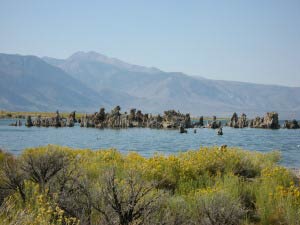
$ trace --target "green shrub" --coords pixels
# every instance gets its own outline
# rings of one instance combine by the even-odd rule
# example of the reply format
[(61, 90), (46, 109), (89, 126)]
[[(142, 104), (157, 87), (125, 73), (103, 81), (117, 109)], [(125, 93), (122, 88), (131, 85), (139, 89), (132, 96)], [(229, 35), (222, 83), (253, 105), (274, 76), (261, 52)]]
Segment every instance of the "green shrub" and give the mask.
[(217, 194), (211, 195), (202, 196), (197, 199), (197, 211), (198, 223), (202, 225), (237, 225), (241, 224), (242, 220), (246, 214), (246, 212), (239, 201), (226, 194), (222, 192), (218, 192)]

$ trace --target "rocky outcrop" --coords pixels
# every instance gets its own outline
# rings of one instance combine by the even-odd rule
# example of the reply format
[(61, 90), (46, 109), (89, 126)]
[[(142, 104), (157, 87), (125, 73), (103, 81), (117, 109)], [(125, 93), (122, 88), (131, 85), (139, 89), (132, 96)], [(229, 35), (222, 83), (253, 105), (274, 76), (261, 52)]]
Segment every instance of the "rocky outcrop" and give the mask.
[(212, 122), (208, 124), (207, 128), (208, 126), (208, 128), (217, 129), (221, 127), (222, 125), (221, 121), (217, 121), (217, 120), (216, 116), (213, 116)]
[(199, 126), (203, 127), (204, 125), (204, 120), (202, 115), (199, 120)]
[(263, 118), (257, 117), (249, 122), (251, 128), (257, 128), (274, 129), (278, 129), (280, 128), (279, 121), (278, 113), (274, 112), (268, 112)]
[(74, 119), (75, 115), (74, 112), (70, 114), (68, 118), (66, 119), (60, 116), (59, 112), (57, 110), (56, 113), (54, 117), (50, 117), (42, 118), (40, 115), (38, 116), (33, 120), (32, 120), (31, 116), (28, 116), (25, 125), (28, 127), (34, 126), (39, 127), (63, 127), (67, 126), (71, 127), (74, 126)]
[(27, 116), (25, 126), (30, 127), (34, 126), (33, 125), (32, 121), (31, 116)]
[(74, 112), (70, 113), (68, 117), (66, 122), (66, 126), (71, 127), (73, 127), (77, 121), (76, 118), (76, 111), (72, 111)]
[(249, 122), (249, 126), (252, 128), (262, 128), (261, 125), (262, 123), (263, 125), (263, 118), (261, 118), (258, 116), (255, 118), (250, 120)]
[(159, 129), (163, 128), (162, 121), (163, 123), (163, 119), (159, 114), (156, 116), (152, 116), (150, 113), (149, 118), (147, 122), (147, 127), (152, 128)]
[(37, 119), (33, 121), (33, 125), (39, 127), (42, 125), (41, 116), (40, 115), (36, 118)]
[(283, 128), (290, 129), (299, 129), (300, 127), (300, 126), (297, 120), (294, 120), (290, 121), (286, 120), (284, 123)]
[(274, 112), (268, 112), (264, 117), (264, 128), (271, 129), (279, 129), (280, 127), (279, 122), (279, 118), (278, 113)]
[(231, 118), (229, 124), (228, 122), (228, 126), (235, 128), (243, 128), (248, 127), (249, 123), (249, 121), (247, 119), (246, 113), (245, 115), (243, 112), (239, 118), (236, 112), (234, 112)]
[(182, 126), (180, 126), (179, 129), (179, 133), (187, 133), (187, 130)]
[(222, 127), (220, 127), (217, 132), (217, 135), (223, 135), (223, 132)]
[(177, 128), (182, 126), (184, 128), (191, 128), (191, 122), (190, 115), (188, 114), (183, 114), (174, 110), (168, 110), (170, 111), (165, 111), (164, 113), (162, 125), (163, 125), (163, 128)]
[(236, 112), (234, 112), (231, 118), (229, 124), (228, 122), (228, 126), (235, 128), (236, 128), (240, 127), (238, 125), (238, 116)]
[(160, 128), (164, 128), (177, 129), (181, 126), (184, 128), (191, 128), (192, 126), (191, 119), (189, 114), (183, 114), (174, 110), (165, 111), (163, 116), (158, 115), (153, 117), (151, 114), (144, 113), (140, 110), (136, 110), (135, 108), (130, 109), (129, 113), (125, 112), (121, 114), (121, 109), (118, 105), (109, 113), (105, 113), (105, 109), (101, 108), (99, 112), (90, 115), (86, 115), (81, 118), (80, 126), (83, 127), (109, 128), (124, 128), (137, 127)]
[(238, 128), (243, 128), (248, 127), (249, 123), (249, 120), (248, 122), (246, 114), (242, 113), (238, 120)]
[(202, 128), (204, 125), (204, 119), (202, 115), (199, 119), (199, 121), (192, 124), (192, 127), (196, 128), (199, 127), (197, 128)]
[[(181, 127), (185, 129), (192, 128), (203, 127), (204, 123), (203, 115), (199, 119), (199, 120), (192, 122), (190, 114), (184, 114), (174, 110), (169, 110), (164, 112), (163, 116), (159, 115), (160, 114), (153, 116), (152, 114), (144, 113), (140, 110), (133, 108), (128, 111), (130, 112), (121, 112), (121, 106), (117, 106), (108, 113), (106, 113), (105, 108), (100, 108), (100, 110), (92, 114), (85, 114), (80, 119), (76, 120), (76, 112), (74, 111), (67, 116), (67, 118), (63, 118), (57, 111), (54, 117), (42, 118), (40, 115), (33, 120), (29, 115), (26, 120), (26, 126), (31, 127), (31, 126), (44, 127), (66, 127), (64, 126), (73, 127), (77, 121), (81, 127), (108, 128), (131, 128), (129, 127), (151, 128), (162, 129), (160, 128), (171, 129), (178, 129)], [(277, 129), (280, 128), (278, 116), (278, 113), (274, 112), (269, 112), (263, 117), (257, 117), (251, 120), (248, 120), (246, 114), (242, 114), (238, 117), (237, 113), (233, 113), (231, 118), (227, 125), (231, 127), (238, 128), (250, 127), (255, 128)], [(213, 116), (212, 121), (207, 122), (206, 128), (218, 129), (222, 127), (221, 121), (217, 120), (216, 116)], [(293, 129), (299, 128), (299, 123), (295, 120), (291, 121), (286, 121), (284, 128)], [(17, 126), (17, 123), (13, 123), (12, 126)]]

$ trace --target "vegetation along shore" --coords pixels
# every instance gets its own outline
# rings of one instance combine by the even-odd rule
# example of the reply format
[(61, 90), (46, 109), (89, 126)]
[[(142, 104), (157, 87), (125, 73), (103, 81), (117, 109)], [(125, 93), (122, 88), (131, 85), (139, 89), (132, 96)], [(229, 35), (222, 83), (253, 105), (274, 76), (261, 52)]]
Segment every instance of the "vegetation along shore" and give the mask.
[(118, 224), (124, 225), (133, 224), (201, 224), (205, 225), (266, 224), (299, 224), (300, 218), (300, 196), (299, 179), (292, 171), (277, 164), (280, 157), (279, 152), (261, 153), (233, 148), (221, 147), (202, 148), (198, 150), (166, 156), (157, 154), (147, 159), (134, 152), (125, 155), (113, 149), (92, 151), (87, 149), (74, 149), (51, 145), (42, 147), (25, 149), (21, 155), (16, 156), (0, 151), (0, 214), (1, 224)]

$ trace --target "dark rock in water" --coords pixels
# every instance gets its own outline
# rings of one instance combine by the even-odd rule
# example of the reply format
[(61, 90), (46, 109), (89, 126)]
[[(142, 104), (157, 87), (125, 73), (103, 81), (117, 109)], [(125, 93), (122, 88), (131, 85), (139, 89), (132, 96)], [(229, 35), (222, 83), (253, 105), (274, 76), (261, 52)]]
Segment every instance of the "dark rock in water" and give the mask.
[(247, 119), (247, 118), (246, 114), (242, 113), (242, 114), (238, 120), (238, 126), (239, 128), (243, 128), (248, 127), (249, 123)]
[(264, 119), (264, 123), (266, 127), (266, 128), (271, 129), (279, 129), (280, 127), (279, 122), (279, 118), (278, 113), (274, 112), (269, 112), (265, 115)]
[(295, 120), (290, 121), (286, 120), (283, 126), (283, 128), (292, 129), (299, 129), (300, 127), (300, 126), (297, 120), (293, 119)]
[(129, 121), (134, 121), (136, 117), (135, 113), (136, 115), (136, 109), (134, 108), (129, 110), (131, 111), (130, 112), (128, 118)]
[(98, 116), (99, 121), (101, 122), (105, 121), (106, 117), (105, 108), (100, 108), (100, 110)]
[(64, 126), (73, 127), (76, 122), (77, 122), (76, 117), (76, 112), (74, 111), (71, 113), (70, 113), (65, 124), (66, 125)]
[(34, 126), (33, 125), (32, 121), (31, 116), (27, 116), (27, 117), (26, 121), (25, 126), (30, 127)]
[(238, 123), (238, 116), (236, 112), (234, 112), (232, 116), (228, 125), (231, 127), (236, 128), (240, 127), (239, 126)]
[(203, 127), (204, 125), (204, 120), (202, 115), (199, 120), (199, 126)]
[(76, 111), (74, 111), (70, 113), (68, 118), (71, 119), (72, 119), (72, 120), (75, 124), (77, 122), (76, 115)]
[(57, 109), (56, 113), (56, 116), (54, 118), (54, 126), (57, 127), (61, 127), (61, 125), (59, 111)]
[(48, 118), (44, 118), (46, 119), (42, 119), (42, 126), (45, 127), (49, 127), (50, 125), (50, 119)]
[[(65, 126), (70, 127), (74, 127), (75, 122), (74, 122), (73, 118), (68, 117), (66, 122), (65, 125)], [(64, 123), (64, 122), (61, 123), (63, 127)]]
[(264, 120), (263, 118), (257, 117), (254, 119), (250, 120), (249, 126), (252, 128), (262, 128), (261, 125), (263, 124)]
[(194, 133), (197, 133), (197, 131), (198, 130), (194, 129)]
[(218, 135), (223, 135), (222, 127), (220, 127), (217, 132)]
[(191, 126), (195, 128), (200, 128), (204, 126), (203, 116), (202, 115), (199, 119), (199, 121), (192, 124)]
[(278, 129), (280, 128), (279, 121), (278, 113), (274, 112), (268, 112), (263, 118), (257, 117), (254, 119), (250, 121), (250, 127), (253, 128), (257, 128), (274, 129)]
[(182, 126), (179, 127), (179, 132), (182, 133), (187, 133), (187, 130)]
[(93, 117), (90, 115), (85, 114), (81, 119), (80, 127), (87, 127), (87, 128), (91, 127), (95, 127), (95, 125), (92, 119)]
[(221, 121), (217, 121), (217, 120), (216, 116), (213, 116), (213, 121), (207, 126), (213, 129), (215, 129), (220, 128), (222, 124), (221, 125)]
[(39, 127), (42, 125), (41, 116), (40, 115), (33, 121), (33, 125)]
[(120, 106), (116, 106), (111, 112), (108, 116), (108, 126), (112, 128), (119, 128), (123, 127), (121, 125), (121, 114), (120, 112), (121, 108)]

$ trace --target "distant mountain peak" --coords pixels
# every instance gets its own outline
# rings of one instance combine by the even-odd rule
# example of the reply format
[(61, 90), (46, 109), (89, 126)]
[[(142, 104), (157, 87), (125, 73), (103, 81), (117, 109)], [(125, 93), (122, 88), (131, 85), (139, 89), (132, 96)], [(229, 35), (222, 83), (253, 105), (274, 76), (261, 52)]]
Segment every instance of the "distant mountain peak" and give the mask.
[(128, 63), (116, 58), (106, 56), (106, 55), (93, 51), (83, 52), (85, 51), (78, 51), (71, 55), (67, 60), (72, 61), (91, 61), (98, 62), (111, 65), (119, 68), (134, 72), (153, 73), (163, 72), (162, 71), (154, 67), (146, 67), (132, 64)]
[(86, 59), (93, 60), (97, 60), (101, 59), (100, 60), (108, 59), (110, 58), (102, 54), (98, 53), (94, 51), (90, 51), (86, 52), (82, 51), (78, 51), (74, 53), (67, 59)]

